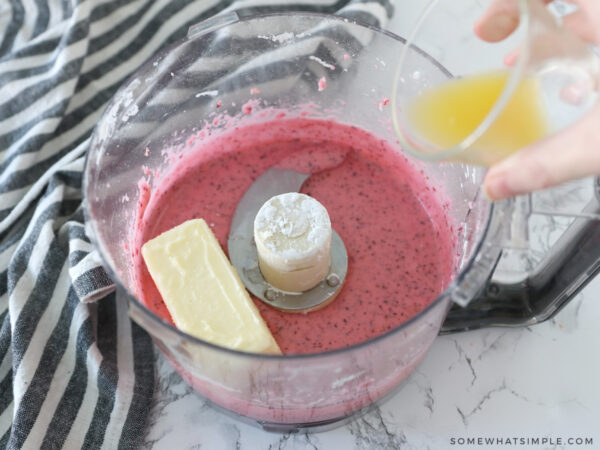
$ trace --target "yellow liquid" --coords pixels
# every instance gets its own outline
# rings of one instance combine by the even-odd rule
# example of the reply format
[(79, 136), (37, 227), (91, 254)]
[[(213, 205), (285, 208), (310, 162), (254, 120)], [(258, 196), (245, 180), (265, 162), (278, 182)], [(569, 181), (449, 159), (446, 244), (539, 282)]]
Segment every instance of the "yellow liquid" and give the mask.
[[(416, 133), (442, 149), (450, 149), (459, 144), (472, 133), (488, 114), (499, 97), (508, 79), (508, 71), (497, 71), (451, 80), (422, 93), (409, 104), (407, 110), (408, 123)], [(540, 85), (534, 77), (526, 77), (521, 80), (506, 106), (485, 133), (466, 150), (452, 156), (448, 159), (488, 166), (545, 136), (548, 131), (547, 120), (542, 107)]]

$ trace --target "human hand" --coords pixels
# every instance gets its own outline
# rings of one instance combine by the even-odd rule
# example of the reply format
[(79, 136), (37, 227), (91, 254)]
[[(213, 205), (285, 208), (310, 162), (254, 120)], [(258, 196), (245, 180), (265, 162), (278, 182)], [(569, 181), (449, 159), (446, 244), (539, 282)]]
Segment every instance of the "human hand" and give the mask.
[[(600, 104), (598, 104), (580, 120), (568, 128), (529, 146), (491, 167), (484, 181), (484, 191), (491, 200), (497, 200), (557, 185), (564, 182), (593, 175), (600, 175)], [(488, 42), (496, 42), (505, 38), (515, 30), (519, 23), (518, 0), (495, 0), (473, 27), (477, 36)], [(600, 46), (600, 0), (570, 0), (580, 8), (575, 12), (564, 17), (563, 25), (585, 40)], [(545, 4), (553, 0), (544, 0)]]

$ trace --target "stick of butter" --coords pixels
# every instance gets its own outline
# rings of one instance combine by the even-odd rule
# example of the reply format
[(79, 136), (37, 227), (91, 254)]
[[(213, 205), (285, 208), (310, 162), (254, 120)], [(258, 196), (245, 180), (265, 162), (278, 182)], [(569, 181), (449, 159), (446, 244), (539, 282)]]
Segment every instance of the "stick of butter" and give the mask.
[(179, 329), (192, 335), (218, 345), (247, 352), (281, 354), (280, 349), (242, 283), (237, 273), (225, 255), (212, 231), (203, 219), (194, 219), (183, 223), (147, 242), (142, 247), (142, 254), (149, 271), (176, 325)]

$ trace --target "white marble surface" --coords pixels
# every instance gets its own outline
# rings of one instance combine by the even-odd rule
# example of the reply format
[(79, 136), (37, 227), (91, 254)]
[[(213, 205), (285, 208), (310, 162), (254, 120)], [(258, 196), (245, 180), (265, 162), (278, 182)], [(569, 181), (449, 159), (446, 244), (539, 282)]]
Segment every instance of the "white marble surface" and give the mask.
[[(400, 391), (379, 408), (338, 429), (316, 434), (272, 434), (245, 424), (215, 410), (181, 380), (157, 352), (157, 389), (143, 448), (162, 449), (317, 449), (369, 449), (522, 448), (517, 445), (452, 445), (451, 438), (553, 438), (554, 442), (544, 445), (532, 445), (524, 448), (600, 448), (600, 278), (598, 278), (551, 321), (527, 328), (479, 330), (438, 337), (423, 362), (405, 383)], [(415, 18), (415, 11), (406, 11), (395, 18), (388, 28), (400, 33)], [(567, 438), (593, 438), (593, 445), (569, 446)], [(562, 446), (555, 443), (558, 438), (563, 440)]]

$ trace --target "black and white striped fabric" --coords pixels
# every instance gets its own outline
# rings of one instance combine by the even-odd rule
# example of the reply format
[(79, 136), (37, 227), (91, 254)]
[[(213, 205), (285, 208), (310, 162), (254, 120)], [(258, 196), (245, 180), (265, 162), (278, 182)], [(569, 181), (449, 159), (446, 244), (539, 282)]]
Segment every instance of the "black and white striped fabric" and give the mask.
[(0, 447), (14, 448), (135, 448), (143, 434), (146, 417), (151, 405), (154, 383), (153, 348), (150, 337), (127, 317), (127, 306), (116, 300), (113, 283), (104, 272), (85, 232), (81, 204), (81, 174), (91, 132), (109, 99), (130, 74), (161, 47), (185, 36), (188, 27), (210, 16), (234, 9), (242, 16), (285, 10), (305, 10), (340, 14), (381, 27), (392, 14), (391, 0), (301, 0), (280, 2), (264, 0), (230, 1), (202, 0), (3, 0), (0, 4)]

